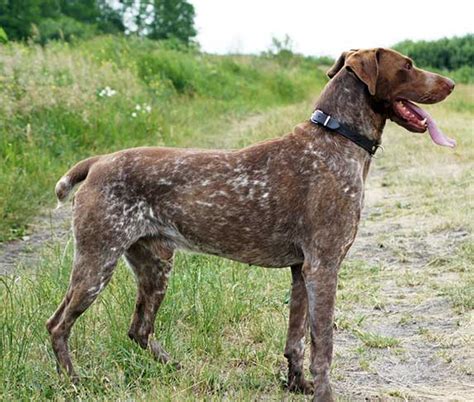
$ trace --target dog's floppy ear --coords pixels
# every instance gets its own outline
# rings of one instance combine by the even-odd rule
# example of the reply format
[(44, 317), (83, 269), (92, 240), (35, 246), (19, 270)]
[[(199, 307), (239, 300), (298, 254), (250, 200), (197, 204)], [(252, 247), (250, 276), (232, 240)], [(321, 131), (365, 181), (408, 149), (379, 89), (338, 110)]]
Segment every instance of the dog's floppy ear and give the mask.
[(351, 54), (346, 58), (346, 66), (350, 68), (355, 73), (359, 79), (367, 85), (369, 92), (372, 96), (375, 95), (379, 71), (378, 62), (378, 49), (358, 51)]
[(331, 68), (327, 71), (327, 75), (329, 78), (333, 78), (337, 73), (344, 66), (346, 58), (349, 52), (343, 52)]
[(356, 51), (359, 49), (351, 49), (350, 51), (346, 51), (341, 54), (341, 55), (330, 69), (327, 71), (327, 75), (329, 78), (333, 78), (344, 66), (348, 57)]

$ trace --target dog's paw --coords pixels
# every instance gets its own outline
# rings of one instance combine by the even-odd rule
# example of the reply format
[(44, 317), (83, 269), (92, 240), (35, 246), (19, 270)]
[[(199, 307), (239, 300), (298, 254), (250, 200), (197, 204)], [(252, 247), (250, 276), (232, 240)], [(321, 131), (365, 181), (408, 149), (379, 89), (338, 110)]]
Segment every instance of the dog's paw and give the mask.
[(315, 387), (315, 390), (313, 398), (313, 402), (332, 402), (335, 400), (332, 391), (331, 387), (329, 383), (325, 383), (319, 385)]
[(309, 381), (300, 376), (292, 378), (288, 381), (286, 385), (286, 389), (290, 392), (300, 394), (310, 395), (313, 394), (314, 390), (314, 386), (312, 381)]

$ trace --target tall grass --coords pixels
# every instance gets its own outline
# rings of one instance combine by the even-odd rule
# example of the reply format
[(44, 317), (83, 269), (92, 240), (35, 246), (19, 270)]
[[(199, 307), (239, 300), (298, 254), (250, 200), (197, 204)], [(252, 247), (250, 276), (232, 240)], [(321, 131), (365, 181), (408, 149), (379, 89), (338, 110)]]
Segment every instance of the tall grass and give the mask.
[(187, 399), (194, 395), (220, 395), (237, 390), (249, 396), (255, 390), (261, 390), (279, 383), (279, 369), (277, 363), (281, 360), (286, 324), (286, 304), (289, 276), (287, 270), (269, 270), (246, 267), (217, 258), (179, 255), (177, 259), (169, 290), (156, 323), (156, 335), (164, 346), (183, 367), (179, 372), (155, 362), (148, 351), (143, 351), (129, 340), (126, 333), (134, 307), (135, 287), (133, 275), (121, 263), (112, 282), (89, 311), (75, 326), (70, 345), (77, 365), (83, 376), (82, 384), (77, 389), (58, 377), (54, 369), (54, 360), (44, 322), (56, 307), (64, 290), (67, 286), (72, 256), (71, 249), (63, 256), (59, 248), (50, 251), (33, 276), (26, 272), (13, 277), (2, 277), (0, 301), (3, 307), (0, 313), (0, 351), (2, 358), (0, 370), (2, 399), (13, 400), (56, 398), (87, 398), (105, 396), (109, 399), (137, 398), (166, 400), (175, 395), (177, 400)]
[[(41, 206), (53, 200), (52, 188), (55, 182), (67, 168), (80, 159), (92, 154), (109, 152), (126, 147), (146, 145), (186, 146), (207, 145), (219, 146), (218, 139), (206, 144), (198, 141), (209, 132), (225, 132), (230, 121), (271, 107), (294, 102), (317, 92), (325, 82), (323, 74), (310, 62), (296, 63), (290, 68), (282, 69), (277, 62), (267, 58), (249, 57), (211, 56), (192, 50), (174, 49), (167, 45), (145, 40), (137, 40), (113, 37), (103, 37), (71, 45), (55, 42), (45, 48), (17, 44), (1, 45), (0, 50), (0, 220), (0, 242), (23, 235), (30, 219)], [(111, 88), (115, 95), (107, 96), (106, 86)], [(144, 110), (144, 103), (152, 107), (149, 113)]]

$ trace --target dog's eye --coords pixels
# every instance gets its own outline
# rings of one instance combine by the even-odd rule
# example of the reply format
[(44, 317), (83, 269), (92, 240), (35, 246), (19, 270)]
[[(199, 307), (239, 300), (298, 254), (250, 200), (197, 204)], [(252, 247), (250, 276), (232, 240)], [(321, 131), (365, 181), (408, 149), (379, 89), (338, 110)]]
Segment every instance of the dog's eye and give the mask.
[(412, 64), (409, 62), (407, 62), (405, 66), (405, 69), (410, 70), (412, 69)]

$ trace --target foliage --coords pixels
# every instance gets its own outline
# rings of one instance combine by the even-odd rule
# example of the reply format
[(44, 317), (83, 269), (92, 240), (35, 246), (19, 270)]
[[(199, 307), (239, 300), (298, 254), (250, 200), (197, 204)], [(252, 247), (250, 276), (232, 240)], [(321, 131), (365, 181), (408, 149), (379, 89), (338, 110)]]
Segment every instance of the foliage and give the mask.
[(283, 66), (288, 66), (291, 62), (295, 60), (295, 54), (293, 50), (293, 42), (287, 33), (282, 39), (276, 37), (272, 37), (272, 43), (270, 47), (267, 52), (263, 52), (263, 55), (273, 58), (279, 62)]
[(37, 23), (41, 14), (40, 0), (20, 0), (16, 1), (0, 0), (0, 24), (8, 35), (11, 40), (24, 39), (29, 36), (32, 24)]
[(155, 0), (154, 4), (155, 8), (155, 18), (151, 25), (151, 32), (148, 36), (153, 39), (167, 39), (174, 38), (178, 39), (184, 43), (188, 43), (191, 38), (195, 37), (197, 33), (194, 27), (194, 21), (195, 13), (193, 5), (185, 0)]
[(329, 56), (319, 56), (317, 57), (310, 57), (309, 59), (314, 63), (325, 66), (329, 66), (333, 65), (335, 61), (334, 58), (333, 58)]
[(283, 38), (273, 37), (271, 44), (267, 51), (262, 52), (262, 56), (275, 61), (280, 65), (285, 68), (296, 65), (310, 67), (315, 65), (322, 66), (329, 66), (334, 63), (334, 59), (330, 57), (326, 56), (314, 57), (316, 56), (307, 56), (294, 52), (293, 47), (294, 47), (292, 39), (286, 34)]
[(37, 26), (33, 26), (32, 33), (32, 38), (37, 42), (43, 45), (52, 40), (60, 40), (69, 42), (76, 38), (86, 38), (94, 36), (97, 31), (97, 27), (91, 24), (87, 24), (66, 16), (61, 16), (55, 19), (49, 18), (42, 19)]
[(474, 66), (470, 66), (466, 65), (450, 73), (450, 77), (456, 82), (459, 83), (474, 83)]
[(407, 40), (396, 44), (393, 48), (410, 57), (415, 61), (418, 66), (447, 75), (459, 83), (470, 83), (474, 82), (474, 34), (468, 34), (461, 37), (445, 38), (434, 41), (415, 41)]
[(164, 39), (175, 38), (185, 43), (189, 43), (196, 34), (194, 26), (194, 7), (186, 0), (159, 0), (149, 1), (125, 0), (112, 2), (105, 0), (23, 0), (16, 1), (0, 0), (0, 23), (12, 40), (24, 40), (32, 37), (38, 42), (43, 44), (50, 40), (59, 39), (69, 41), (77, 37), (86, 38), (98, 33), (116, 33), (121, 32), (143, 36), (147, 36), (153, 39)]
[(417, 64), (421, 67), (432, 67), (444, 70), (456, 70), (465, 66), (474, 67), (474, 34), (468, 34), (462, 37), (445, 38), (434, 41), (416, 41), (406, 40), (395, 45), (393, 48), (414, 59)]
[(8, 37), (6, 33), (2, 27), (0, 27), (0, 43), (7, 43), (8, 41)]

